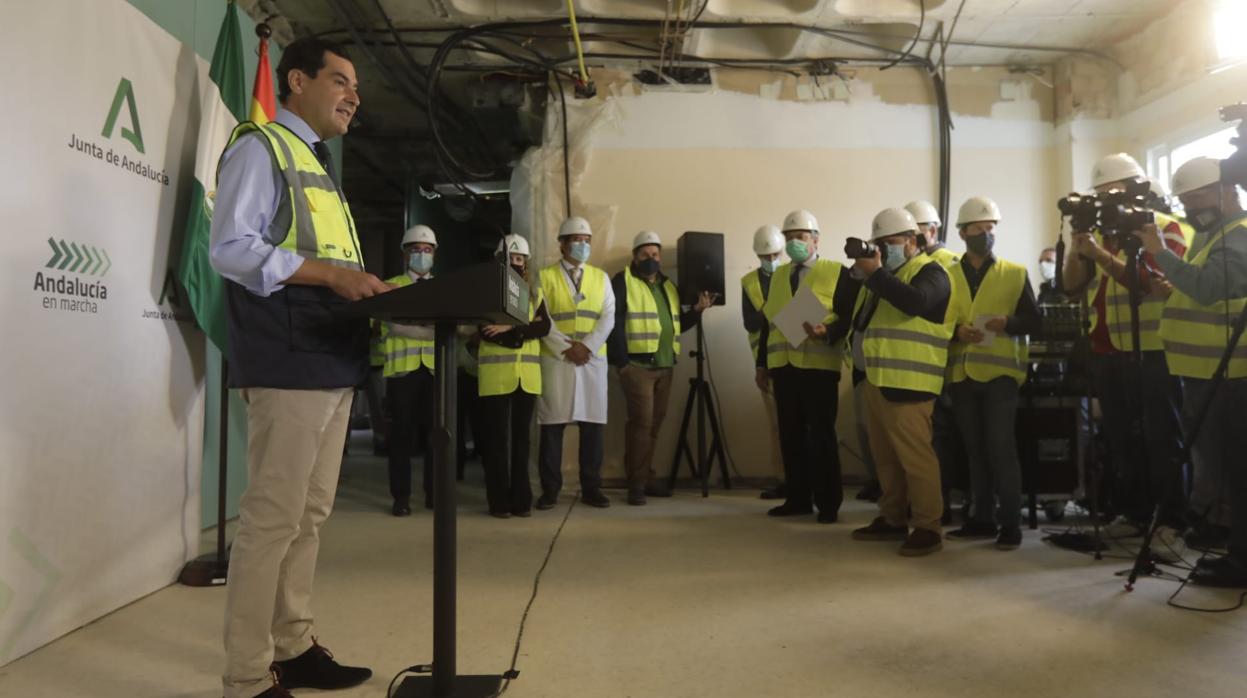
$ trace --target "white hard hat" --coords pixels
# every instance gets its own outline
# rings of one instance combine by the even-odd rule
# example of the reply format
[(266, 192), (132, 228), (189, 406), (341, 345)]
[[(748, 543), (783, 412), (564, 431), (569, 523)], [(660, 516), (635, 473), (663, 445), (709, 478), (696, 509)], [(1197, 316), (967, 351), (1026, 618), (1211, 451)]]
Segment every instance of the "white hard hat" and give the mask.
[(999, 222), (1001, 217), (999, 208), (994, 201), (985, 197), (972, 197), (964, 202), (959, 210), (956, 225), (960, 227), (976, 222), (987, 221)]
[(1197, 157), (1180, 166), (1175, 172), (1171, 181), (1171, 187), (1175, 196), (1180, 196), (1196, 190), (1219, 182), (1221, 178), (1221, 165), (1220, 160), (1207, 157)]
[(871, 239), (874, 240), (906, 232), (917, 232), (917, 223), (910, 212), (902, 208), (887, 208), (876, 215), (872, 223)]
[(522, 236), (514, 234), (510, 234), (503, 237), (500, 241), (496, 250), (496, 254), (520, 254), (526, 256), (530, 256), (528, 241)]
[(785, 243), (784, 237), (778, 226), (768, 224), (758, 228), (753, 237), (753, 250), (757, 256), (780, 253), (784, 249)]
[(922, 200), (917, 200), (906, 204), (905, 208), (914, 218), (917, 223), (924, 224), (943, 225), (937, 210), (930, 202)]
[(1146, 179), (1146, 175), (1143, 169), (1135, 159), (1126, 153), (1116, 153), (1100, 159), (1093, 168), (1092, 177), (1092, 186), (1098, 186), (1122, 180), (1140, 179)]
[(651, 231), (642, 231), (634, 237), (632, 248), (633, 252), (640, 247), (647, 245), (655, 245), (661, 248), (662, 243), (658, 233)]
[(430, 227), (423, 225), (412, 225), (405, 233), (402, 239), (401, 248), (405, 248), (408, 244), (422, 243), (426, 243), (436, 247), (437, 243), (436, 235)]
[(786, 233), (791, 231), (808, 230), (813, 234), (817, 235), (819, 231), (817, 220), (813, 214), (806, 210), (797, 210), (788, 214), (783, 221), (782, 232)]
[(560, 226), (558, 237), (565, 237), (573, 235), (581, 235), (592, 236), (592, 232), (589, 224), (587, 220), (581, 217), (568, 217)]

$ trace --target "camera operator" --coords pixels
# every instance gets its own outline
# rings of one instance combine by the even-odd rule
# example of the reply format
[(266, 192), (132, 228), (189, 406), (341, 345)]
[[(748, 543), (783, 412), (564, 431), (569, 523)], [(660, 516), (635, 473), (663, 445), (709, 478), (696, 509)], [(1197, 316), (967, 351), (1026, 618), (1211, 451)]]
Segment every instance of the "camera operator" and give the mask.
[(1182, 165), (1173, 176), (1172, 185), (1197, 233), (1186, 260), (1167, 249), (1158, 226), (1147, 226), (1136, 235), (1166, 273), (1174, 291), (1164, 307), (1161, 331), (1170, 372), (1181, 377), (1185, 395), (1184, 416), (1189, 433), (1202, 406), (1211, 399), (1206, 419), (1193, 446), (1199, 468), (1195, 478), (1201, 489), (1214, 491), (1226, 482), (1232, 522), (1228, 557), (1201, 560), (1190, 580), (1209, 586), (1247, 587), (1247, 470), (1243, 466), (1243, 454), (1247, 452), (1247, 431), (1244, 427), (1242, 410), (1247, 404), (1247, 344), (1235, 346), (1224, 381), (1219, 387), (1211, 380), (1228, 345), (1231, 328), (1247, 304), (1247, 217), (1240, 204), (1237, 183), (1223, 182), (1221, 161), (1209, 158), (1197, 158)]
[(854, 275), (865, 279), (852, 316), (851, 346), (854, 384), (862, 385), (870, 444), (881, 484), (880, 515), (868, 526), (852, 531), (854, 540), (902, 540), (901, 556), (927, 555), (942, 549), (941, 520), (943, 512), (939, 465), (932, 443), (932, 406), (943, 387), (951, 325), (944, 323), (950, 296), (949, 275), (941, 265), (920, 251), (917, 240), (917, 223), (905, 209), (890, 208), (878, 213), (872, 224), (872, 245), (851, 238), (845, 252), (855, 259)]
[[(1100, 230), (1079, 229), (1076, 222), (1073, 238), (1075, 254), (1068, 255), (1064, 272), (1067, 291), (1073, 295), (1086, 289), (1091, 310), (1092, 370), (1115, 480), (1113, 502), (1119, 519), (1106, 530), (1111, 537), (1137, 535), (1149, 524), (1155, 505), (1160, 504), (1160, 544), (1153, 548), (1163, 557), (1179, 554), (1182, 543), (1178, 532), (1183, 528), (1187, 486), (1186, 469), (1179, 419), (1181, 387), (1168, 371), (1159, 334), (1161, 310), (1172, 289), (1151, 253), (1140, 254), (1138, 267), (1140, 363), (1134, 367), (1130, 295), (1125, 236)], [(1144, 170), (1129, 155), (1121, 153), (1105, 157), (1094, 166), (1092, 180), (1098, 197), (1145, 182)], [(1153, 214), (1168, 251), (1181, 258), (1190, 239), (1190, 225), (1157, 211)]]
[(954, 539), (996, 538), (996, 548), (1010, 551), (1021, 546), (1022, 480), (1015, 431), (1019, 388), (1028, 375), (1027, 335), (1039, 333), (1040, 317), (1026, 267), (994, 256), (993, 248), (1000, 212), (995, 202), (984, 197), (972, 197), (961, 206), (956, 224), (968, 251), (950, 272), (956, 329), (950, 348), (950, 388), (958, 426), (969, 457), (973, 513), (962, 527), (947, 534)]

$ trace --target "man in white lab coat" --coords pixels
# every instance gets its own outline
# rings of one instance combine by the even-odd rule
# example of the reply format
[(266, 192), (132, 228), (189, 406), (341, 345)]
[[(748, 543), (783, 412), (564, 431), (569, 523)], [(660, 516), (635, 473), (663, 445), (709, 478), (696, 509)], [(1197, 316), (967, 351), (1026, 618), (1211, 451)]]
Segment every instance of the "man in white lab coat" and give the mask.
[(582, 502), (595, 507), (610, 507), (610, 501), (601, 491), (601, 468), (603, 457), (603, 434), (607, 416), (608, 365), (606, 355), (606, 342), (615, 323), (615, 298), (605, 271), (588, 264), (592, 232), (587, 220), (571, 216), (560, 225), (559, 240), (562, 260), (540, 271), (540, 282), (553, 326), (542, 342), (541, 358), (543, 390), (538, 406), (538, 422), (541, 426), (539, 445), (539, 470), (542, 492), (535, 507), (544, 510), (554, 507), (562, 484), (563, 433), (567, 425), (575, 423), (580, 429), (579, 470)]

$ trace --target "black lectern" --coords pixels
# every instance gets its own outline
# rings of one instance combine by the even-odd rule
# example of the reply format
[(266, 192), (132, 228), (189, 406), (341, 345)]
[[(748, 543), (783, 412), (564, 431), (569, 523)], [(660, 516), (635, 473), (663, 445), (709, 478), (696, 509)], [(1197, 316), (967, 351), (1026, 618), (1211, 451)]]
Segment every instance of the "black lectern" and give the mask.
[(502, 676), (456, 676), (456, 494), (457, 336), (457, 324), (512, 324), (528, 322), (529, 289), (524, 280), (510, 268), (498, 263), (487, 263), (470, 267), (350, 304), (348, 312), (392, 322), (435, 325), (435, 421), (432, 435), (434, 462), (434, 652), (431, 677), (417, 676), (405, 679), (394, 694), (395, 698), (485, 698), (498, 692)]

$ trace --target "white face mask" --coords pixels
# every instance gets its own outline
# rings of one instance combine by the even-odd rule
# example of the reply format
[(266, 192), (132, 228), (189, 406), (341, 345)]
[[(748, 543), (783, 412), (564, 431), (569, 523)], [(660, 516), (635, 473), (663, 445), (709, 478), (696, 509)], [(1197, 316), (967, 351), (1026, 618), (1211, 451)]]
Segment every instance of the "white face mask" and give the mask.
[(1042, 278), (1046, 281), (1051, 281), (1055, 279), (1055, 268), (1056, 266), (1054, 261), (1041, 261), (1039, 264)]
[(890, 271), (895, 271), (905, 264), (908, 260), (906, 256), (906, 244), (901, 243), (899, 244), (887, 244), (883, 246), (884, 248), (883, 265)]
[(760, 258), (759, 259), (761, 269), (767, 273), (773, 273), (780, 263), (778, 258)]

